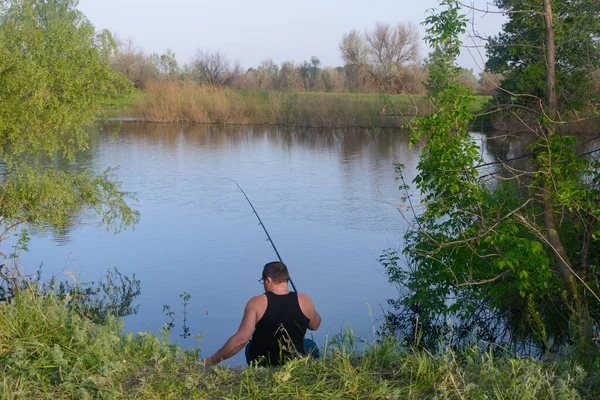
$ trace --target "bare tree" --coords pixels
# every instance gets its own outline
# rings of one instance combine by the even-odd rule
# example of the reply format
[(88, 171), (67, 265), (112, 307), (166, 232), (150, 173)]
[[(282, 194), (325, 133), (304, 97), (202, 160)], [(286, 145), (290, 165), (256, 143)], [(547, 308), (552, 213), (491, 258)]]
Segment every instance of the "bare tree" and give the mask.
[(500, 87), (500, 83), (504, 77), (502, 74), (496, 73), (492, 73), (488, 71), (482, 71), (480, 74), (478, 91), (484, 95), (493, 95), (496, 90)]
[(211, 85), (226, 86), (231, 85), (235, 79), (241, 75), (241, 69), (238, 63), (235, 63), (233, 67), (230, 67), (230, 63), (225, 54), (219, 51), (210, 52), (198, 49), (196, 54), (191, 63), (191, 74), (194, 79)]
[(418, 32), (415, 25), (410, 22), (404, 23), (399, 23), (394, 27), (388, 24), (377, 22), (374, 30), (366, 32), (365, 37), (368, 44), (372, 63), (378, 64), (382, 66), (391, 65), (401, 66), (418, 60), (419, 55)]
[(348, 33), (343, 35), (342, 39), (339, 45), (340, 50), (342, 54), (342, 58), (346, 64), (361, 64), (365, 65), (368, 64), (369, 50), (364, 38), (357, 30), (353, 30)]
[(142, 49), (135, 45), (131, 39), (125, 40), (118, 40), (118, 47), (117, 51), (113, 56), (110, 63), (114, 70), (121, 73), (134, 83), (135, 87), (139, 88), (143, 88), (147, 82), (157, 77), (158, 73), (158, 68), (152, 57), (145, 54)]
[(353, 92), (360, 91), (364, 91), (370, 77), (369, 71), (369, 50), (366, 42), (363, 36), (357, 30), (352, 30), (351, 32), (344, 34), (339, 46), (345, 65), (346, 85), (349, 90)]
[(403, 67), (411, 63), (418, 61), (419, 55), (418, 32), (414, 24), (408, 22), (406, 23), (398, 23), (395, 27), (388, 24), (381, 23), (377, 23), (375, 28), (371, 31), (366, 31), (365, 36), (366, 42), (369, 44), (371, 72), (374, 78), (382, 89), (393, 92), (400, 92), (404, 90), (401, 84)]
[(424, 83), (427, 78), (427, 70), (423, 66), (415, 64), (407, 66), (403, 68), (402, 75), (402, 79), (401, 83), (406, 93), (417, 94), (426, 94), (426, 89)]
[(406, 66), (419, 62), (419, 42), (418, 31), (413, 23), (399, 23), (394, 26), (378, 22), (373, 30), (366, 30), (363, 36), (356, 29), (343, 36), (340, 45), (342, 57), (346, 63), (346, 70), (350, 74), (349, 78), (356, 82), (365, 81), (362, 75), (366, 71), (383, 91), (396, 92), (405, 91), (405, 86), (401, 83)]

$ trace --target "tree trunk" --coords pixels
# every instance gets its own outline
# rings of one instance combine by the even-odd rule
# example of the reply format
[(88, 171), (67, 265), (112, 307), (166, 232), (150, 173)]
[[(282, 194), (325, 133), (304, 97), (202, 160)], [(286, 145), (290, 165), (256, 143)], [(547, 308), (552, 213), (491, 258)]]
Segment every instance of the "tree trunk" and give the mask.
[[(552, 248), (555, 262), (569, 294), (568, 298), (574, 311), (573, 321), (579, 328), (585, 344), (592, 344), (593, 335), (585, 291), (576, 276), (561, 238), (556, 226), (556, 219), (550, 195), (551, 187), (549, 179), (545, 179), (543, 190), (542, 209), (547, 238)], [(544, 111), (551, 120), (544, 125), (544, 131), (548, 145), (555, 132), (555, 124), (557, 113), (556, 78), (556, 53), (553, 24), (553, 17), (551, 0), (543, 0), (544, 12), (545, 34), (546, 87), (546, 106)], [(584, 279), (586, 270), (582, 270), (579, 278)], [(587, 269), (587, 266), (580, 265), (580, 269)], [(548, 159), (548, 163), (553, 161)], [(548, 149), (551, 156), (550, 148)]]
[(553, 122), (555, 122), (557, 101), (556, 94), (556, 60), (555, 56), (556, 52), (553, 25), (553, 17), (551, 4), (551, 0), (543, 0), (544, 4), (545, 39), (545, 50), (546, 72), (546, 111), (552, 120), (552, 122), (546, 125), (551, 128), (551, 133), (554, 133), (554, 126)]

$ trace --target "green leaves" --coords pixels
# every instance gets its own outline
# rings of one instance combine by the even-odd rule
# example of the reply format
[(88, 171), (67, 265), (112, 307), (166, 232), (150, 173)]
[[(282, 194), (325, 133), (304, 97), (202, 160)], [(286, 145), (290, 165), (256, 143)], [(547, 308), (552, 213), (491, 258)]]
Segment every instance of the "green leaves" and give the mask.
[[(405, 289), (401, 299), (394, 303), (402, 310), (403, 327), (408, 330), (422, 323), (426, 342), (435, 344), (448, 319), (456, 323), (456, 339), (467, 341), (474, 331), (491, 341), (502, 340), (515, 344), (525, 340), (538, 344), (543, 352), (548, 349), (546, 339), (551, 338), (557, 346), (574, 339), (573, 326), (583, 327), (587, 316), (585, 297), (597, 299), (600, 258), (600, 162), (581, 155), (577, 138), (553, 134), (556, 123), (549, 113), (539, 113), (538, 140), (530, 147), (531, 159), (519, 163), (499, 159), (484, 182), (479, 175), (479, 166), (484, 164), (479, 146), (468, 133), (470, 92), (457, 82), (458, 67), (454, 64), (460, 43), (458, 36), (464, 29), (464, 21), (455, 2), (444, 2), (445, 9), (427, 19), (427, 42), (436, 47), (429, 60), (428, 98), (434, 103), (435, 112), (411, 120), (411, 144), (423, 138), (427, 139), (420, 156), (417, 175), (413, 183), (421, 193), (422, 213), (415, 215), (404, 238), (405, 265), (395, 253), (385, 253), (381, 260), (391, 281), (398, 283)], [(544, 63), (536, 64), (536, 50), (532, 50), (532, 63), (524, 71), (531, 84), (545, 86), (537, 74), (546, 68)], [(596, 320), (600, 315), (600, 303), (594, 300), (589, 312)], [(534, 15), (516, 14), (510, 18), (528, 20)], [(565, 285), (565, 275), (573, 278)], [(565, 251), (557, 248), (556, 243), (562, 244)], [(523, 55), (515, 49), (515, 57)], [(570, 18), (559, 14), (557, 18)]]
[(93, 121), (107, 101), (129, 87), (124, 78), (113, 72), (108, 63), (108, 57), (114, 46), (112, 39), (107, 32), (97, 34), (88, 20), (67, 1), (47, 2), (36, 0), (22, 0), (13, 2), (2, 17), (4, 22), (0, 27), (0, 94), (0, 141), (12, 147), (4, 156), (44, 152), (50, 155), (58, 152), (72, 160), (76, 151), (87, 149), (88, 137), (82, 128)]
[(24, 166), (11, 173), (11, 184), (6, 187), (0, 207), (5, 224), (10, 224), (24, 222), (35, 226), (42, 231), (49, 227), (55, 230), (63, 229), (71, 225), (78, 214), (87, 209), (95, 211), (101, 216), (103, 225), (116, 232), (139, 221), (139, 213), (130, 209), (123, 199), (131, 194), (121, 190), (120, 185), (115, 179), (114, 170), (108, 169), (98, 175), (94, 175), (87, 171), (83, 173), (75, 173), (55, 170), (51, 169), (42, 171), (30, 166)]
[(105, 31), (97, 33), (92, 25), (76, 7), (77, 1), (16, 0), (4, 3), (0, 11), (0, 114), (0, 162), (3, 166), (0, 182), (0, 222), (4, 231), (0, 239), (17, 224), (26, 223), (42, 228), (61, 229), (71, 224), (78, 213), (86, 209), (97, 211), (108, 228), (116, 231), (136, 222), (140, 216), (128, 207), (124, 199), (131, 195), (121, 190), (112, 169), (96, 174), (86, 171), (80, 173), (56, 171), (41, 159), (74, 161), (76, 153), (89, 149), (89, 138), (84, 126), (92, 124), (111, 99), (131, 90), (130, 85), (122, 75), (113, 72), (108, 62), (115, 45), (111, 35)]
[[(535, 0), (496, 0), (496, 4), (501, 10), (516, 11), (507, 15), (507, 21), (498, 35), (491, 38), (487, 50), (488, 59), (486, 63), (486, 69), (492, 72), (505, 74), (505, 78), (501, 83), (501, 87), (507, 91), (496, 91), (495, 98), (500, 103), (512, 103), (527, 104), (537, 109), (539, 105), (538, 101), (545, 98), (545, 78), (546, 68), (544, 50), (545, 31), (543, 18), (535, 12), (543, 12), (543, 2)], [(553, 23), (557, 60), (556, 66), (558, 94), (562, 105), (568, 109), (575, 107), (580, 108), (594, 97), (590, 74), (600, 66), (600, 58), (596, 56), (600, 50), (600, 43), (597, 39), (600, 32), (600, 6), (596, 0), (552, 0)], [(513, 96), (526, 93), (533, 96)], [(516, 10), (531, 10), (531, 12), (520, 12)]]

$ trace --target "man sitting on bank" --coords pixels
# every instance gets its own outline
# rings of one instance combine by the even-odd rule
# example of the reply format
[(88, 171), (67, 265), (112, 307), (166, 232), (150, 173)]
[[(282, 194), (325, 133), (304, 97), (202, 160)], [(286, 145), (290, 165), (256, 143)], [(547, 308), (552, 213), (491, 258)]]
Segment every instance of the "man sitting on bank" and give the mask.
[(316, 344), (312, 340), (304, 338), (307, 329), (316, 330), (320, 326), (321, 318), (316, 311), (313, 303), (308, 295), (294, 292), (288, 289), (289, 274), (286, 265), (281, 262), (270, 262), (264, 266), (262, 277), (259, 281), (263, 284), (265, 293), (251, 298), (247, 303), (239, 329), (215, 354), (204, 360), (205, 365), (212, 365), (235, 355), (248, 343), (246, 347), (246, 359), (248, 363), (256, 362), (260, 365), (281, 365), (288, 359), (297, 355), (311, 354), (317, 358), (319, 354)]

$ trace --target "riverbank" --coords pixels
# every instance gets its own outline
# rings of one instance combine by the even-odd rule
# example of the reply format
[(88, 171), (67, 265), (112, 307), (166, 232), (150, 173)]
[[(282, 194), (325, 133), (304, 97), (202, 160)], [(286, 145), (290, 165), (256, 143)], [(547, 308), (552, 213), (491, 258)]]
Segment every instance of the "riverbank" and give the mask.
[(86, 398), (164, 398), (177, 399), (248, 398), (257, 399), (324, 398), (357, 398), (380, 399), (405, 398), (419, 399), (437, 397), (453, 399), (509, 398), (530, 399), (553, 398), (576, 399), (600, 395), (600, 386), (596, 377), (587, 375), (583, 368), (565, 358), (559, 363), (541, 362), (529, 358), (505, 357), (473, 347), (459, 353), (448, 350), (435, 356), (423, 350), (413, 351), (397, 340), (385, 340), (369, 345), (358, 342), (349, 332), (332, 338), (322, 350), (323, 360), (297, 359), (278, 369), (250, 368), (202, 367), (200, 351), (184, 351), (169, 342), (168, 337), (159, 337), (149, 333), (123, 334), (121, 320), (108, 317), (102, 324), (96, 323), (75, 313), (69, 298), (60, 299), (54, 295), (40, 295), (27, 288), (9, 303), (0, 303), (0, 398), (5, 399), (52, 398), (57, 399)]
[[(306, 92), (274, 92), (243, 90), (218, 87), (205, 86), (189, 81), (157, 81), (149, 83), (144, 91), (137, 92), (129, 104), (126, 102), (118, 105), (118, 116), (133, 117), (142, 121), (163, 123), (174, 122), (231, 125), (287, 125), (303, 127), (342, 128), (358, 127), (363, 128), (400, 128), (412, 115), (431, 112), (431, 105), (423, 95), (406, 95)], [(485, 96), (477, 96), (473, 106), (474, 111), (482, 108), (489, 98)]]

